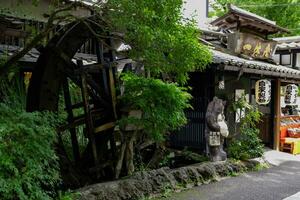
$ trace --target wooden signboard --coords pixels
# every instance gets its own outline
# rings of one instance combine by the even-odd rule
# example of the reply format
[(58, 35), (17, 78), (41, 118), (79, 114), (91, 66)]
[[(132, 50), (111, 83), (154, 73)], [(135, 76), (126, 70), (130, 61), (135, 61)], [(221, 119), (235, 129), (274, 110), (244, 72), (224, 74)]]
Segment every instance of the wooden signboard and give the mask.
[(271, 99), (271, 82), (269, 80), (263, 79), (265, 80), (258, 80), (255, 85), (255, 91), (256, 103), (260, 105), (265, 105), (269, 103)]
[(209, 135), (209, 145), (212, 146), (220, 146), (221, 143), (220, 138), (220, 132), (210, 132)]
[(229, 40), (230, 42), (231, 40), (231, 45), (235, 52), (235, 53), (239, 54), (243, 54), (253, 58), (265, 60), (266, 59), (271, 59), (273, 54), (274, 54), (276, 45), (277, 44), (275, 41), (269, 40), (265, 40), (260, 37), (251, 34), (243, 33), (234, 33)]

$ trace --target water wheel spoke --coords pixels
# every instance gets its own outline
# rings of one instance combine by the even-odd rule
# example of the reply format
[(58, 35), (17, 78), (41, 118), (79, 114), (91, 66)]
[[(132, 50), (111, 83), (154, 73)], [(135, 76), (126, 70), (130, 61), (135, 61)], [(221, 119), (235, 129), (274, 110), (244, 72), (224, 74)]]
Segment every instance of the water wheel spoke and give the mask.
[[(68, 115), (67, 119), (69, 123), (73, 123), (74, 122), (74, 118), (72, 106), (70, 93), (69, 88), (68, 78), (64, 78), (63, 83), (63, 87), (65, 103), (66, 108)], [(75, 128), (70, 128), (71, 137), (73, 153), (75, 162), (78, 163), (80, 159), (79, 145), (78, 142)]]

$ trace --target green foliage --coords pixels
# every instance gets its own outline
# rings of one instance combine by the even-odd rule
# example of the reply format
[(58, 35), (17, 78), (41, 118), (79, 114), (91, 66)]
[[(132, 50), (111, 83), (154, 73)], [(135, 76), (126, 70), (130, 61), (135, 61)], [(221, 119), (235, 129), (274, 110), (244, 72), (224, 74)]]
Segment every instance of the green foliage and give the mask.
[(15, 84), (1, 82), (1, 91), (2, 95), (0, 105), (0, 199), (7, 200), (18, 199), (22, 200), (35, 199), (37, 200), (50, 199), (55, 196), (55, 189), (60, 182), (57, 158), (53, 146), (56, 137), (55, 126), (58, 122), (57, 118), (54, 114), (46, 112), (38, 113), (40, 112), (29, 113), (25, 112), (25, 93), (20, 84), (16, 80)]
[(57, 159), (52, 145), (54, 143), (56, 134), (54, 127), (56, 120), (52, 114), (48, 113), (28, 113), (12, 109), (4, 104), (0, 104), (0, 199), (50, 199), (56, 186), (60, 182)]
[(228, 148), (229, 156), (236, 159), (240, 159), (243, 160), (258, 157), (262, 155), (263, 153), (263, 145), (261, 140), (259, 137), (259, 130), (256, 126), (258, 122), (259, 122), (262, 115), (262, 113), (258, 111), (258, 109), (250, 105), (246, 102), (244, 98), (242, 98), (233, 106), (240, 109), (245, 109), (246, 113), (245, 117), (242, 120), (240, 126), (240, 135), (236, 138), (231, 141)]
[(287, 28), (291, 30), (291, 35), (296, 35), (300, 33), (300, 19), (299, 10), (300, 6), (298, 1), (293, 0), (215, 0), (212, 6), (214, 9), (216, 11), (210, 14), (220, 16), (226, 11), (227, 7), (227, 3), (231, 3), (256, 14), (277, 22), (277, 24), (283, 27)]
[(65, 192), (59, 192), (58, 194), (58, 198), (56, 199), (61, 200), (72, 200), (79, 199), (80, 195), (79, 193), (76, 193), (69, 191)]
[(165, 166), (169, 167), (172, 163), (171, 164), (173, 157), (174, 159), (174, 153), (171, 152), (171, 153), (166, 154), (160, 162), (159, 165), (161, 167), (165, 167)]
[(258, 171), (269, 168), (271, 166), (267, 163), (266, 162), (262, 163), (258, 163), (254, 168), (253, 171)]
[(203, 69), (212, 59), (207, 47), (199, 43), (198, 38), (200, 34), (193, 21), (183, 22), (182, 13), (181, 15), (183, 0), (177, 0), (109, 0), (108, 5), (109, 9), (108, 18), (117, 30), (125, 33), (125, 42), (133, 48), (130, 51), (129, 56), (135, 60), (143, 63), (146, 69), (150, 69), (153, 74), (158, 74), (162, 72), (171, 74), (176, 76), (178, 82), (185, 82), (187, 78), (187, 72), (197, 69)]
[(162, 81), (157, 79), (140, 77), (132, 74), (126, 74), (122, 77), (125, 87), (125, 92), (121, 99), (124, 104), (130, 106), (130, 109), (135, 110), (141, 110), (143, 114), (141, 119), (134, 117), (124, 117), (120, 119), (120, 125), (124, 126), (128, 124), (133, 124), (139, 127), (143, 127), (144, 131), (150, 135), (154, 140), (160, 141), (164, 139), (164, 134), (168, 131), (174, 130), (185, 124), (187, 121), (185, 116), (184, 109), (190, 107), (189, 102), (191, 96), (185, 90), (185, 88), (179, 87), (174, 83), (165, 83)]

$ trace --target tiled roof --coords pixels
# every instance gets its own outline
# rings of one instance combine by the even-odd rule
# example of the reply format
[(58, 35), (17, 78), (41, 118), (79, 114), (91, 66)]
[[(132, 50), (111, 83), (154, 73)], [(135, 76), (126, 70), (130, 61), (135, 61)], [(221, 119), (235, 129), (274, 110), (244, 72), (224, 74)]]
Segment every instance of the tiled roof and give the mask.
[(255, 19), (259, 20), (265, 23), (271, 24), (272, 25), (276, 25), (276, 22), (274, 21), (272, 21), (263, 17), (250, 12), (246, 10), (240, 8), (232, 4), (228, 4), (230, 5), (228, 6), (230, 11), (234, 13), (240, 14), (251, 17)]
[(211, 51), (213, 55), (213, 63), (218, 64), (224, 64), (225, 66), (225, 70), (233, 71), (237, 71), (242, 70), (246, 73), (258, 74), (270, 76), (281, 77), (291, 78), (296, 79), (300, 79), (300, 70), (298, 70), (287, 67), (281, 65), (277, 65), (265, 62), (259, 61), (250, 60), (243, 58), (242, 58), (226, 53), (216, 50), (211, 50)]
[[(18, 61), (23, 62), (27, 63), (26, 64), (22, 64), (22, 68), (27, 70), (31, 70), (33, 69), (32, 64), (36, 63), (37, 60), (40, 54), (36, 49), (32, 49), (23, 57)], [(88, 65), (97, 63), (97, 56), (92, 54), (78, 53), (76, 53), (72, 60), (75, 64), (77, 59), (78, 60), (82, 60), (84, 65)], [(11, 56), (17, 52), (18, 51), (20, 51), (20, 47), (14, 46), (0, 45), (0, 57), (3, 56)], [(132, 63), (134, 62), (130, 59), (123, 58), (122, 56), (117, 56), (117, 60), (116, 61), (118, 70), (122, 71), (123, 67), (128, 63)]]
[[(7, 45), (0, 45), (0, 56), (11, 56), (17, 52), (21, 50), (20, 47)], [(92, 64), (98, 61), (96, 55), (87, 54), (81, 53), (76, 53), (74, 57), (75, 61), (77, 59), (83, 60), (84, 64)], [(29, 51), (26, 55), (18, 61), (30, 63), (35, 63), (37, 60), (40, 54), (34, 47), (33, 49)]]
[(74, 2), (80, 2), (88, 6), (96, 6), (100, 4), (98, 3), (102, 3), (106, 1), (92, 0), (69, 0), (67, 1)]
[(285, 37), (275, 38), (272, 39), (278, 42), (277, 46), (277, 50), (295, 49), (299, 49), (300, 47), (300, 36), (293, 36), (289, 37)]
[(231, 4), (228, 4), (228, 12), (224, 15), (216, 19), (210, 23), (211, 25), (219, 27), (223, 29), (232, 30), (237, 30), (239, 25), (239, 27), (246, 27), (256, 31), (256, 32), (260, 32), (266, 34), (272, 34), (280, 32), (289, 32), (288, 30), (277, 25), (275, 21), (272, 21), (240, 8)]

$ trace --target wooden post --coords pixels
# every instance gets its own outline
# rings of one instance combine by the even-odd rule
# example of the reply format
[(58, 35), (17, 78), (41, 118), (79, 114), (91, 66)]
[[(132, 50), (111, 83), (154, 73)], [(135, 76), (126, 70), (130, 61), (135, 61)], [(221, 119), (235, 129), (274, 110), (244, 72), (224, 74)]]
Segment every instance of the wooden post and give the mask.
[(274, 138), (273, 149), (275, 150), (279, 150), (280, 138), (280, 126), (281, 108), (280, 102), (281, 94), (280, 96), (281, 88), (281, 80), (277, 78), (275, 81), (275, 88), (274, 111)]
[[(92, 151), (94, 159), (95, 165), (95, 166), (99, 166), (99, 161), (98, 156), (96, 143), (94, 133), (94, 125), (91, 111), (90, 107), (89, 102), (88, 88), (86, 80), (86, 76), (83, 71), (83, 73), (81, 75), (81, 85), (82, 95), (84, 106), (85, 117), (86, 123), (86, 127), (88, 134), (89, 139), (91, 143)], [(83, 66), (82, 60), (77, 60), (77, 64), (81, 69)]]
[(117, 100), (115, 87), (114, 76), (112, 66), (110, 66), (109, 69), (109, 83), (111, 95), (112, 101), (112, 105), (115, 119), (117, 119), (117, 113), (116, 108)]
[[(70, 95), (68, 79), (66, 78), (64, 78), (63, 83), (63, 87), (65, 103), (66, 108), (68, 115), (68, 120), (69, 124), (72, 124), (74, 121), (74, 117), (72, 107), (71, 97)], [(79, 146), (76, 134), (76, 128), (74, 127), (72, 128), (70, 128), (71, 137), (73, 152), (74, 159), (76, 163), (78, 163), (80, 159), (80, 155)]]
[[(98, 63), (100, 63), (104, 66), (104, 54), (103, 56), (104, 51), (103, 48), (103, 43), (99, 44), (99, 42), (96, 42), (96, 51), (97, 59)], [(103, 67), (101, 70), (102, 70), (102, 77), (103, 81), (104, 89), (106, 95), (109, 96), (109, 91), (107, 77), (107, 73), (105, 67)]]
[[(117, 71), (117, 67), (113, 65), (116, 58), (116, 51), (111, 48), (109, 52), (110, 61), (109, 72), (109, 78), (110, 92), (112, 100), (112, 106), (115, 120), (119, 119), (118, 118), (117, 113), (117, 100), (116, 89), (116, 84), (118, 79), (116, 77)], [(114, 134), (113, 132), (110, 136), (110, 143), (114, 159), (118, 158), (117, 157), (117, 150)], [(114, 45), (114, 42), (112, 38), (110, 38), (109, 42), (111, 47), (115, 46)], [(116, 167), (116, 162), (115, 165)], [(115, 169), (116, 171), (116, 168)]]

